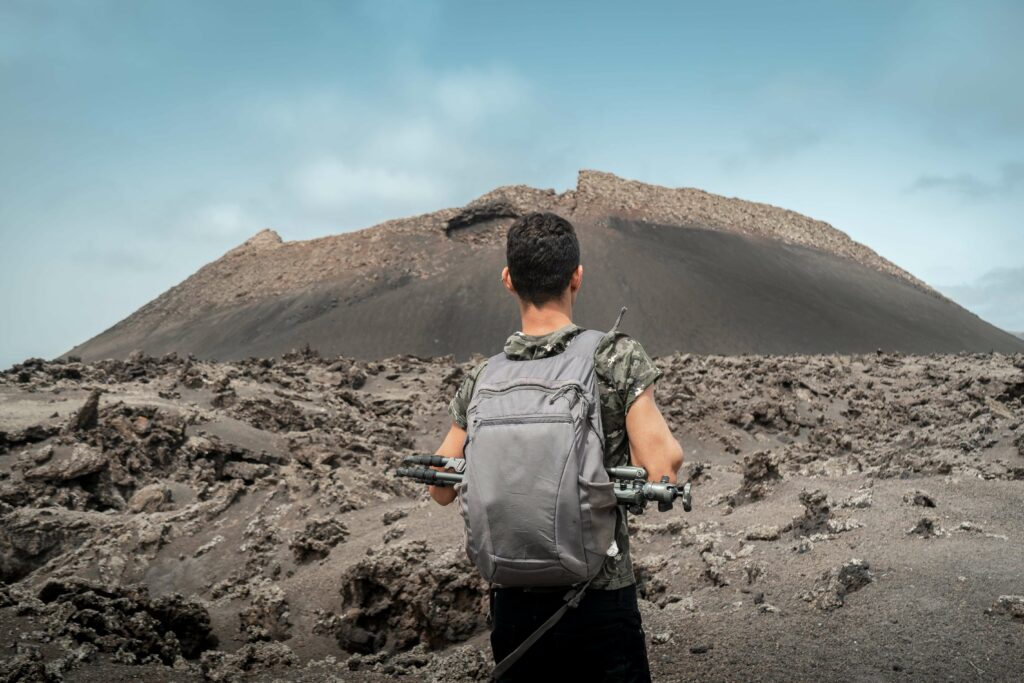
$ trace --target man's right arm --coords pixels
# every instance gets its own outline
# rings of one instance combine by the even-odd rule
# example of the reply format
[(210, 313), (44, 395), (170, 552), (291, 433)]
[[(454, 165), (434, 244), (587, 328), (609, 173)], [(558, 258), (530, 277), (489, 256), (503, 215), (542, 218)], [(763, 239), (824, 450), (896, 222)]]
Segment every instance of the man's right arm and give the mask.
[[(466, 437), (466, 431), (458, 425), (453, 423), (443, 442), (436, 452), (437, 455), (453, 458), (464, 458), (463, 450)], [(442, 505), (447, 505), (454, 501), (456, 494), (454, 487), (444, 487), (429, 485), (430, 496), (438, 503)]]

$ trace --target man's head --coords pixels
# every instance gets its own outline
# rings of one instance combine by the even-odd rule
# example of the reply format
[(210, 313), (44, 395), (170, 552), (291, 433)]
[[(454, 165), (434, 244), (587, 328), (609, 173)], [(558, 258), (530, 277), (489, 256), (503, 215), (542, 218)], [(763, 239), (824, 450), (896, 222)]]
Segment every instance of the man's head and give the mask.
[(568, 296), (571, 306), (582, 281), (579, 246), (573, 226), (566, 219), (551, 213), (531, 213), (518, 218), (508, 229), (506, 250), (507, 266), (501, 275), (507, 289), (517, 295), (523, 304), (542, 305)]

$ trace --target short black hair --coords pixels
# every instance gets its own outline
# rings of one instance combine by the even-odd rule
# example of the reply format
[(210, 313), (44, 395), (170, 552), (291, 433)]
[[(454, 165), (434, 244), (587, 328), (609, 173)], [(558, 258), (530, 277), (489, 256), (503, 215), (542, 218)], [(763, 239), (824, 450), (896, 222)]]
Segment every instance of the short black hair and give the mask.
[(540, 305), (558, 297), (567, 289), (573, 274), (580, 263), (579, 244), (572, 224), (567, 220), (553, 213), (539, 212), (522, 215), (509, 227), (507, 235), (506, 256), (511, 279), (516, 292), (520, 298), (536, 305)]

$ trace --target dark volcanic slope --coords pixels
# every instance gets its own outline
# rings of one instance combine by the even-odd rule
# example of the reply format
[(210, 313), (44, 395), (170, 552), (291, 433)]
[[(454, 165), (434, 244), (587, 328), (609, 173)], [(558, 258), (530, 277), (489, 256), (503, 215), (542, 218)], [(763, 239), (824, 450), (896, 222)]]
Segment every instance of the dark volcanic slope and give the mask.
[(907, 352), (1022, 351), (1024, 342), (971, 314), (832, 227), (788, 211), (691, 190), (670, 190), (621, 180), (605, 174), (582, 172), (577, 190), (560, 195), (519, 187), (497, 189), (461, 211), (443, 211), (346, 235), (305, 242), (285, 243), (266, 230), (109, 330), (71, 351), (86, 358), (122, 357), (139, 348), (153, 355), (174, 351), (221, 359), (273, 355), (308, 344), (324, 353), (375, 359), (403, 353), (427, 356), (492, 352), (518, 323), (514, 302), (499, 285), (498, 274), (503, 264), (503, 234), (515, 214), (534, 209), (553, 209), (574, 220), (583, 246), (585, 283), (576, 314), (583, 325), (601, 328), (609, 326), (621, 305), (630, 307), (627, 327), (656, 355), (685, 351), (704, 353), (857, 353), (881, 348)]

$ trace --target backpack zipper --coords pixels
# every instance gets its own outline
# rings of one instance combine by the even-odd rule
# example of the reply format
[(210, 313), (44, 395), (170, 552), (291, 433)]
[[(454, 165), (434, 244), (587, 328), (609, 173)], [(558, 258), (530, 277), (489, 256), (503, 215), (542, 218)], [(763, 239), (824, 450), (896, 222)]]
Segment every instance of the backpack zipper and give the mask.
[(573, 423), (572, 417), (568, 415), (525, 415), (497, 418), (487, 418), (477, 420), (476, 425), (478, 426), (498, 424), (546, 423)]
[(484, 394), (500, 394), (522, 389), (536, 389), (548, 393), (558, 393), (565, 390), (567, 386), (573, 386), (571, 383), (554, 388), (538, 383), (521, 383), (499, 389), (487, 388), (480, 388), (477, 393)]
[(580, 385), (571, 382), (556, 388), (552, 388), (541, 384), (519, 384), (501, 389), (480, 388), (478, 392), (480, 394), (494, 395), (524, 389), (534, 389), (550, 394), (549, 403), (553, 403), (560, 396), (570, 391), (574, 393), (580, 398), (584, 398), (584, 391)]
[[(548, 405), (553, 404), (558, 397), (570, 391), (586, 405), (585, 412), (589, 412), (591, 402), (580, 385), (574, 382), (570, 382), (554, 389), (541, 384), (529, 383), (518, 384), (501, 389), (480, 388), (477, 393), (491, 395), (500, 394), (522, 389), (535, 389), (550, 394)], [(477, 407), (475, 404), (470, 406), (466, 417), (476, 412)], [(570, 400), (570, 410), (574, 406), (574, 402)]]

